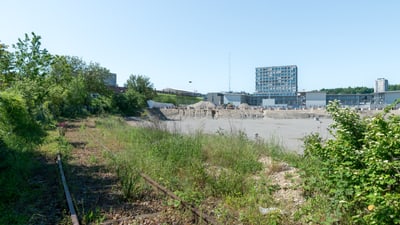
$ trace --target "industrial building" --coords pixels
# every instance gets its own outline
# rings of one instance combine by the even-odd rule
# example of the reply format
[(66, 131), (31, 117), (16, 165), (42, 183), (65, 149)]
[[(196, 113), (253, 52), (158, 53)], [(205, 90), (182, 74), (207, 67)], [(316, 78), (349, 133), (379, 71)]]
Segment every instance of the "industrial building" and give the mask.
[(252, 94), (240, 93), (211, 93), (207, 94), (206, 99), (218, 106), (221, 105), (231, 104), (238, 107), (241, 103), (246, 103), (251, 106), (267, 108), (324, 108), (331, 101), (337, 100), (344, 106), (349, 107), (371, 109), (381, 109), (391, 104), (400, 98), (400, 91), (388, 91), (386, 92), (363, 94), (328, 94), (324, 92), (302, 92), (295, 96), (277, 96), (273, 97), (269, 96), (261, 96)]
[(293, 65), (289, 66), (256, 67), (256, 78), (255, 82), (256, 90), (255, 94), (249, 94), (241, 92), (237, 93), (230, 92), (212, 93), (207, 94), (206, 99), (216, 105), (223, 105), (230, 104), (237, 106), (243, 103), (247, 103), (248, 105), (266, 108), (323, 108), (331, 101), (338, 100), (343, 106), (360, 108), (373, 109), (382, 108), (393, 103), (396, 99), (400, 99), (400, 91), (388, 91), (388, 80), (384, 78), (378, 78), (375, 82), (374, 93), (366, 94), (328, 94), (324, 92), (298, 92), (297, 75), (297, 66)]

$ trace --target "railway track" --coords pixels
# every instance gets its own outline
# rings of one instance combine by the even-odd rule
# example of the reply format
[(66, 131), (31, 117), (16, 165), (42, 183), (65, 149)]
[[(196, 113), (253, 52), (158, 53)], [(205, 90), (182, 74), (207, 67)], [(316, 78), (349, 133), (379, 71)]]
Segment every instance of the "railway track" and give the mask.
[[(184, 201), (173, 193), (165, 187), (160, 184), (144, 173), (140, 173), (140, 175), (144, 181), (155, 189), (164, 194), (170, 198), (180, 202), (180, 205), (191, 211), (193, 215), (197, 218), (197, 221), (202, 221), (207, 224), (217, 224), (216, 220), (210, 216), (204, 213), (199, 209), (189, 203)], [(74, 207), (70, 191), (69, 190), (66, 177), (65, 177), (62, 165), (61, 157), (59, 154), (57, 160), (60, 172), (61, 179), (63, 183), (64, 190), (68, 206), (71, 216), (71, 220), (73, 225), (80, 225), (79, 221), (83, 221), (82, 220), (83, 215), (78, 215)], [(93, 136), (89, 131), (85, 130), (85, 132), (90, 139), (99, 146), (105, 151), (109, 154), (114, 154), (111, 150), (100, 141)], [(127, 220), (132, 219), (132, 217), (122, 217), (122, 218), (103, 221), (99, 224), (118, 224)], [(141, 218), (155, 216), (158, 214), (156, 213), (145, 213), (140, 215), (136, 215), (135, 218)]]
[(75, 225), (80, 225), (78, 218), (72, 199), (67, 182), (65, 176), (63, 168), (60, 154), (58, 154), (57, 157), (57, 163), (59, 167), (60, 174), (63, 185), (65, 195), (70, 213), (71, 217), (72, 224)]

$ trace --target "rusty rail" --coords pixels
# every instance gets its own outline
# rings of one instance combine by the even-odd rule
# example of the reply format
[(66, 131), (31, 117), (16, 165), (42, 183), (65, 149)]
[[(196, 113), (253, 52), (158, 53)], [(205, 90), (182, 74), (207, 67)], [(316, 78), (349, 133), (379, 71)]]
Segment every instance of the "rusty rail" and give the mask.
[[(148, 183), (152, 186), (163, 192), (165, 194), (178, 201), (185, 207), (189, 209), (199, 218), (206, 222), (208, 224), (216, 225), (218, 224), (214, 219), (207, 215), (203, 213), (198, 209), (190, 204), (184, 201), (166, 188), (159, 184), (144, 173), (139, 173), (142, 178)], [(89, 134), (90, 138), (96, 142), (107, 151), (111, 153), (113, 152), (107, 147), (100, 142), (100, 141), (96, 140), (94, 136), (88, 132), (85, 133)]]
[(194, 207), (190, 204), (184, 201), (173, 193), (153, 180), (145, 174), (144, 173), (140, 173), (140, 174), (144, 180), (154, 187), (161, 191), (165, 194), (178, 201), (185, 207), (189, 209), (201, 219), (210, 224), (216, 225), (217, 223), (214, 219), (203, 213), (201, 211)]
[(59, 153), (57, 156), (57, 161), (59, 168), (62, 181), (66, 198), (69, 209), (71, 216), (72, 224), (75, 225), (79, 225), (79, 222), (77, 214), (75, 210), (70, 192), (67, 184), (63, 169), (62, 164), (61, 157)]

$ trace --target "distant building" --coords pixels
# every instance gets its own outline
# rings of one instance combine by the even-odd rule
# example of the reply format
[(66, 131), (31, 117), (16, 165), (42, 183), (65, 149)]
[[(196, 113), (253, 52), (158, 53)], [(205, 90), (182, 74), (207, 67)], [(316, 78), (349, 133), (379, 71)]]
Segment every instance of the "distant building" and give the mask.
[(370, 108), (374, 98), (374, 94), (372, 93), (368, 93), (370, 94), (327, 94), (326, 97), (326, 102), (328, 105), (330, 101), (338, 100), (343, 106), (353, 107), (366, 108)]
[(249, 95), (245, 93), (238, 93), (226, 92), (228, 93), (223, 93), (223, 97), (224, 101), (222, 101), (226, 104), (230, 103), (236, 107), (243, 103), (247, 103), (246, 98)]
[(206, 96), (207, 101), (208, 101), (216, 105), (217, 106), (225, 104), (224, 101), (224, 95), (221, 93), (208, 93)]
[(301, 103), (301, 99), (297, 96), (272, 96), (256, 94), (253, 94), (248, 96), (247, 101), (248, 104), (253, 106), (274, 107), (282, 107), (284, 106), (293, 108), (294, 107), (298, 107)]
[(326, 103), (327, 95), (325, 92), (306, 92), (305, 95), (306, 102), (306, 106), (307, 108), (320, 107), (325, 107), (327, 102)]
[(389, 105), (396, 101), (398, 99), (400, 99), (400, 91), (386, 91), (388, 92), (383, 92), (375, 93), (373, 97), (373, 106), (376, 108), (384, 108), (384, 107)]
[(378, 78), (375, 82), (375, 87), (374, 89), (375, 93), (379, 93), (388, 91), (388, 85), (389, 87), (388, 80), (384, 78)]
[[(388, 91), (388, 80), (384, 78), (380, 78), (375, 81), (375, 93), (357, 94), (328, 94), (324, 92), (298, 92), (298, 69), (296, 65), (291, 65), (287, 66), (261, 67), (256, 67), (256, 81), (255, 79), (256, 90), (255, 94), (225, 92), (219, 93), (208, 93), (206, 99), (216, 105), (231, 104), (235, 106), (245, 103), (251, 106), (260, 106), (266, 108), (316, 108), (314, 107), (323, 108), (331, 102), (335, 100), (339, 101), (341, 105), (348, 107), (354, 107), (360, 109), (380, 109), (393, 103), (396, 99), (400, 99), (400, 91)], [(399, 104), (396, 108), (400, 106)]]
[(166, 88), (161, 90), (156, 91), (160, 93), (173, 94), (185, 96), (202, 97), (204, 96), (200, 93), (187, 91), (175, 89), (170, 88)]
[(247, 103), (249, 94), (242, 92), (219, 92), (215, 93), (208, 93), (206, 96), (206, 100), (210, 102), (211, 102), (217, 106), (228, 104), (231, 104), (236, 107), (243, 103)]
[(108, 86), (113, 87), (117, 87), (117, 81), (116, 83), (117, 74), (113, 73), (111, 73), (104, 79), (104, 83)]
[(298, 70), (296, 65), (291, 65), (287, 66), (260, 67), (256, 67), (256, 79), (255, 83), (256, 87), (256, 95), (273, 96), (296, 96), (298, 89)]

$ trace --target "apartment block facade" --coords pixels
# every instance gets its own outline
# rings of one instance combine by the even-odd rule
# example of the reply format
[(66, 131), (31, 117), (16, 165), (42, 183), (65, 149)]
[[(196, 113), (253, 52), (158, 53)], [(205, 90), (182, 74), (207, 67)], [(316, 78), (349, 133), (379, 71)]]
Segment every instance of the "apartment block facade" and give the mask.
[(273, 96), (296, 96), (298, 89), (298, 70), (296, 65), (290, 65), (286, 66), (261, 67), (256, 67), (256, 82), (255, 80), (256, 88), (256, 95)]

